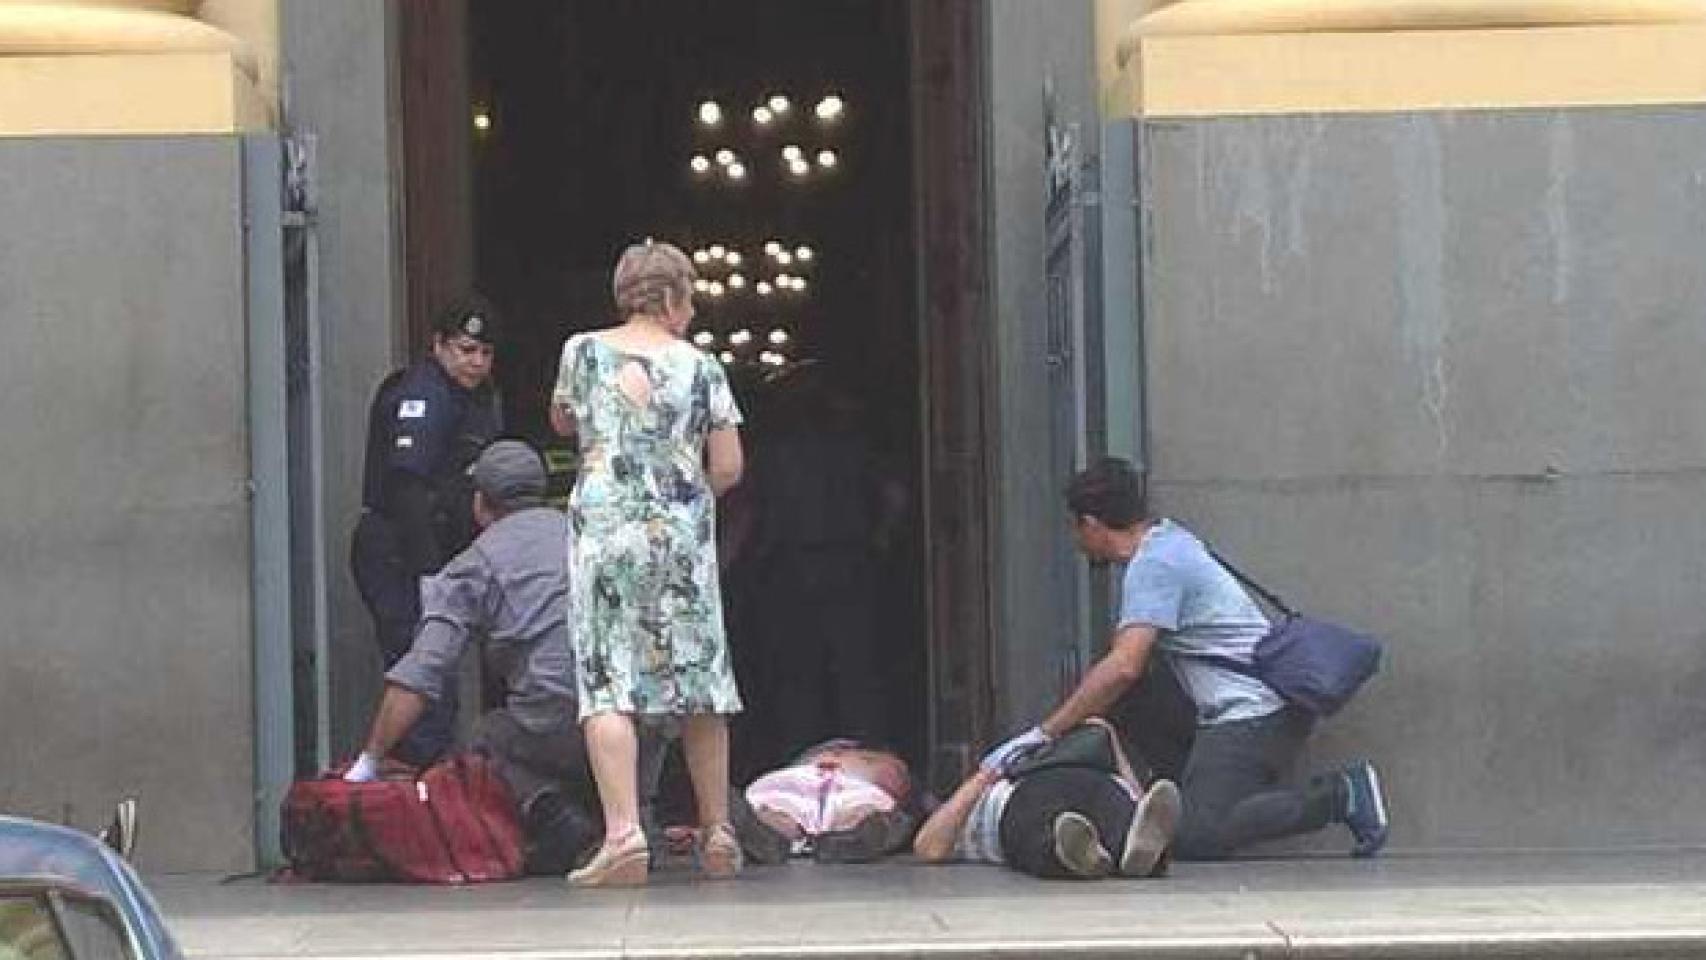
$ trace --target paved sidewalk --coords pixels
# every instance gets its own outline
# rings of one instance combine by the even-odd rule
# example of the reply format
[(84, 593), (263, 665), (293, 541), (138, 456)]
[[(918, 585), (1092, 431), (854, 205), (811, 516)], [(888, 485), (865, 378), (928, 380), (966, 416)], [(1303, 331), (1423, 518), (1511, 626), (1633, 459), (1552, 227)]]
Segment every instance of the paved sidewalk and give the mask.
[(650, 958), (1089, 957), (1227, 957), (1251, 960), (1286, 957), (1706, 957), (1706, 851), (1601, 855), (1531, 855), (1263, 861), (1175, 867), (1173, 877), (1159, 881), (1043, 882), (987, 866), (927, 867), (906, 862), (833, 868), (804, 863), (753, 869), (733, 883), (692, 883), (689, 873), (670, 872), (640, 891), (571, 891), (550, 878), (468, 888), (288, 885), (210, 877), (156, 877), (149, 880), (191, 957), (254, 958), (494, 957), (509, 960)]

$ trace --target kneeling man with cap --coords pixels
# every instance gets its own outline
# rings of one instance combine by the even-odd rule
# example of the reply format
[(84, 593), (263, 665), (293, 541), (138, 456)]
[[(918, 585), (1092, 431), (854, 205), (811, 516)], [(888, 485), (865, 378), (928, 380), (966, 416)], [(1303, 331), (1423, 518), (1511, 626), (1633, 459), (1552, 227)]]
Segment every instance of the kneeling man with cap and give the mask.
[(364, 749), (344, 778), (356, 781), (376, 779), (382, 759), (430, 705), (456, 685), (461, 657), (471, 642), (479, 646), (487, 672), (503, 680), (506, 702), (479, 721), (471, 748), (494, 758), (518, 801), (529, 843), (529, 871), (560, 872), (602, 834), (597, 822), (586, 811), (599, 809), (577, 716), (566, 615), (568, 530), (566, 515), (543, 504), (547, 476), (539, 455), (525, 443), (506, 439), (487, 446), (472, 466), (474, 520), (481, 532), (474, 542), (421, 584), (421, 614), (409, 650), (386, 674), (386, 687)]

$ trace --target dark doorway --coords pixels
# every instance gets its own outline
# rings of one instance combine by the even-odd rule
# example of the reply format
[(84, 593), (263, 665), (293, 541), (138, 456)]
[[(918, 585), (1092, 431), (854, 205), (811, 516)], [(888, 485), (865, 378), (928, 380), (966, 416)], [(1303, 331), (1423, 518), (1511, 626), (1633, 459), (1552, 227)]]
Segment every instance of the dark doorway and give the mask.
[[(724, 520), (749, 509), (761, 518), (747, 548), (768, 561), (729, 569), (729, 634), (749, 712), (736, 726), (737, 775), (751, 772), (827, 735), (855, 734), (890, 743), (918, 762), (929, 759), (931, 690), (926, 609), (925, 478), (912, 97), (913, 9), (901, 0), (630, 0), (619, 3), (508, 0), (468, 5), (475, 282), (508, 321), (497, 367), (512, 432), (551, 447), (544, 406), (566, 335), (612, 322), (609, 276), (623, 247), (651, 236), (699, 255), (706, 285), (696, 329), (706, 349), (723, 357), (748, 417), (749, 475), (745, 504), (725, 504)], [(856, 522), (873, 541), (859, 562), (817, 560), (801, 529)]]

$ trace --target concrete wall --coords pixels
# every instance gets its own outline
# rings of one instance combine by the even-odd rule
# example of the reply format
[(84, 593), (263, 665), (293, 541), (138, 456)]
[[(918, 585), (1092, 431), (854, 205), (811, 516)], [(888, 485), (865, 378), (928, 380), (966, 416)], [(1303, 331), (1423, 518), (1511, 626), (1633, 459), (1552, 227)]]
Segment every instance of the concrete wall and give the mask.
[(1093, 153), (1099, 127), (1094, 86), (1095, 58), (1093, 8), (1090, 0), (992, 0), (990, 7), (990, 196), (995, 307), (988, 334), (995, 340), (998, 450), (996, 465), (997, 570), (994, 660), (996, 731), (1037, 718), (1061, 693), (1056, 666), (1062, 652), (1080, 642), (1073, 624), (1078, 600), (1072, 588), (1055, 583), (1062, 571), (1075, 563), (1062, 519), (1059, 491), (1066, 479), (1048, 464), (1054, 433), (1048, 399), (1045, 266), (1045, 84), (1052, 81), (1060, 121), (1080, 124), (1080, 135)]
[(1597, 847), (1706, 841), (1706, 590), (1706, 287), (1706, 111), (1696, 108), (1596, 109), (1151, 121), (1143, 129), (1147, 378), (1155, 500), (1309, 609), (1379, 630), (1391, 643), (1388, 669), (1317, 739), (1317, 762), (1367, 754), (1381, 763), (1391, 787), (1397, 848)]
[(7, 346), (0, 353), (0, 429), (10, 451), (0, 492), (0, 664), (0, 810), (97, 827), (122, 795), (139, 795), (144, 818), (137, 858), (146, 869), (246, 870), (252, 862), (252, 700), (243, 261), (240, 146), (233, 136), (170, 138), (0, 139), (0, 310)]
[(333, 755), (355, 748), (366, 727), (379, 687), (380, 662), (368, 618), (348, 573), (348, 538), (358, 515), (367, 405), (380, 378), (404, 359), (399, 214), (401, 179), (394, 159), (398, 152), (393, 9), (388, 0), (284, 0), (280, 9), (286, 130), (316, 138), (320, 272), (317, 296), (320, 322), (329, 348), (322, 363), (325, 520), (322, 553), (329, 605), (331, 697), (326, 705)]

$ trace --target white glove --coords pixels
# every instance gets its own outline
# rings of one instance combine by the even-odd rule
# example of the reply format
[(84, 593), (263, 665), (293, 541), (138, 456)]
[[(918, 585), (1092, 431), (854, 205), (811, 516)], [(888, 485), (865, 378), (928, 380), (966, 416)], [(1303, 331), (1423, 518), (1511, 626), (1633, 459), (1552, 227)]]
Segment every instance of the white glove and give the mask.
[(1009, 768), (1033, 750), (1049, 743), (1052, 739), (1040, 726), (1036, 726), (1002, 743), (987, 753), (980, 762), (980, 767), (991, 773), (1005, 774)]
[(366, 752), (361, 752), (355, 762), (347, 769), (341, 778), (347, 782), (370, 782), (379, 779), (379, 772), (377, 760)]

